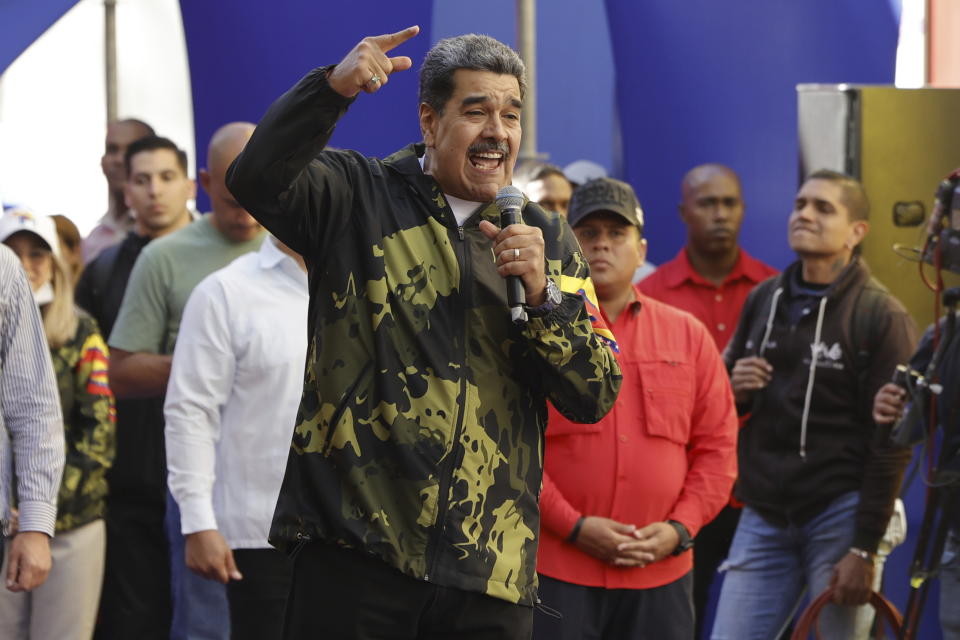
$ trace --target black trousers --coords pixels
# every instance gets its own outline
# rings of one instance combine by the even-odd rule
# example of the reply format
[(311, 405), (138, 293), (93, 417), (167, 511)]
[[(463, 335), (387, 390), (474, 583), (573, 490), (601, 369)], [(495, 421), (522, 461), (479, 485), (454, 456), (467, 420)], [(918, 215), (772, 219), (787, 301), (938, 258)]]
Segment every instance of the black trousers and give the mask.
[(720, 564), (726, 559), (743, 509), (726, 506), (713, 521), (702, 527), (696, 538), (694, 547), (693, 594), (696, 622), (696, 639), (704, 638), (704, 628), (708, 608), (710, 589)]
[(534, 617), (533, 640), (692, 640), (694, 632), (692, 596), (692, 572), (679, 579), (660, 587), (645, 589), (609, 589), (583, 586), (557, 580), (540, 575), (540, 597), (543, 607), (538, 607)]
[(285, 608), (292, 578), (293, 563), (288, 556), (272, 548), (257, 549), (233, 549), (234, 560), (244, 579), (237, 581), (230, 581), (227, 585), (227, 594), (229, 602), (232, 640), (279, 640), (282, 632)]
[(372, 556), (322, 543), (311, 543), (303, 546), (294, 559), (293, 581), (287, 606), (283, 637), (288, 640), (415, 640), (526, 640), (530, 637), (533, 609), (477, 593), (439, 586), (407, 576)]
[(105, 518), (107, 536), (104, 578), (98, 620), (94, 636), (98, 640), (114, 640), (124, 638), (136, 638), (140, 640), (169, 640), (172, 616), (169, 551), (167, 539), (164, 532), (164, 510), (162, 506), (152, 507), (146, 504), (127, 504), (117, 501), (108, 502), (108, 512)]

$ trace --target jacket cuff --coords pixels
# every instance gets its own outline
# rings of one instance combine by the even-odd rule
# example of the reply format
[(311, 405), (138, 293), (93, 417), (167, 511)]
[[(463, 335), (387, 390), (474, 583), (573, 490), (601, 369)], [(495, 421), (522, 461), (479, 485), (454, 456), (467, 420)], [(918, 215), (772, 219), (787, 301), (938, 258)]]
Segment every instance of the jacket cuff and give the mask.
[(356, 96), (349, 98), (340, 94), (330, 86), (328, 79), (328, 74), (338, 65), (333, 64), (319, 67), (308, 73), (308, 78), (317, 83), (317, 96), (321, 98), (324, 104), (340, 108), (341, 116), (356, 99)]
[(180, 509), (181, 525), (181, 534), (186, 535), (201, 531), (218, 529), (216, 518), (210, 498), (192, 497), (177, 503)]
[(562, 302), (554, 309), (544, 316), (530, 317), (527, 323), (528, 329), (535, 335), (539, 333), (555, 331), (558, 328), (569, 324), (574, 320), (582, 305), (582, 300), (579, 295), (562, 292)]
[(54, 535), (56, 520), (56, 506), (48, 503), (37, 501), (23, 501), (19, 505), (18, 531), (36, 531), (45, 533), (53, 538)]
[(883, 531), (879, 535), (875, 532), (870, 532), (857, 528), (854, 533), (852, 546), (868, 552), (872, 554), (876, 554), (880, 541), (883, 536)]

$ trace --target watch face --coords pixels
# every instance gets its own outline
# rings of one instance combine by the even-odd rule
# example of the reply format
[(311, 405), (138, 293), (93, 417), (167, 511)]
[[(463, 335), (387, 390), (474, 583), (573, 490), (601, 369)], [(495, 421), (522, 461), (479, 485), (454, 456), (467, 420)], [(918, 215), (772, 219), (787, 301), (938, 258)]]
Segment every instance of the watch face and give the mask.
[(559, 289), (556, 285), (552, 280), (548, 280), (546, 292), (546, 296), (549, 302), (555, 305), (559, 305), (562, 301), (562, 295)]

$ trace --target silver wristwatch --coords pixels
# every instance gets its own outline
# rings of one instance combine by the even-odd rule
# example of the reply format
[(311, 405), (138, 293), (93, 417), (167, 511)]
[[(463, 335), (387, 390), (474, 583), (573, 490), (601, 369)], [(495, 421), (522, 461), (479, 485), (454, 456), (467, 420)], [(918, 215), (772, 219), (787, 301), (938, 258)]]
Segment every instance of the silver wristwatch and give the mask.
[(546, 294), (544, 303), (536, 307), (532, 307), (525, 305), (528, 315), (532, 317), (542, 317), (548, 314), (559, 306), (562, 301), (562, 293), (552, 279), (548, 278), (545, 291)]

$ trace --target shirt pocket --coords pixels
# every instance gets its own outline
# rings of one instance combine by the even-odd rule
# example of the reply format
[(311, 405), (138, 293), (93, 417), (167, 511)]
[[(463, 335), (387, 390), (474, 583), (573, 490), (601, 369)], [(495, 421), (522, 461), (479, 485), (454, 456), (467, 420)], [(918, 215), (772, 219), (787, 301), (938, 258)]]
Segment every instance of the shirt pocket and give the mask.
[(644, 427), (649, 436), (665, 438), (678, 444), (686, 445), (689, 440), (694, 394), (694, 374), (692, 364), (680, 354), (659, 354), (652, 359), (639, 361), (634, 364), (644, 410)]

